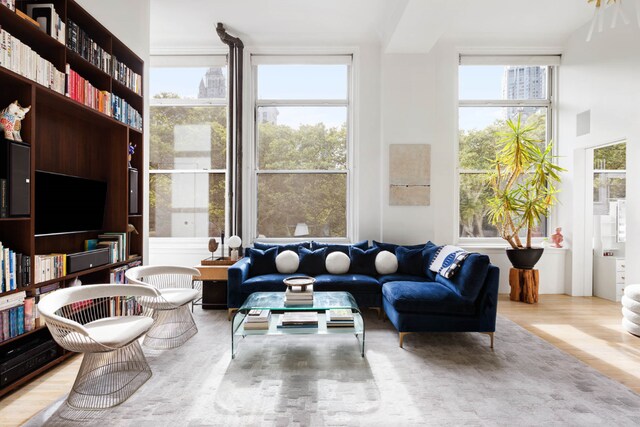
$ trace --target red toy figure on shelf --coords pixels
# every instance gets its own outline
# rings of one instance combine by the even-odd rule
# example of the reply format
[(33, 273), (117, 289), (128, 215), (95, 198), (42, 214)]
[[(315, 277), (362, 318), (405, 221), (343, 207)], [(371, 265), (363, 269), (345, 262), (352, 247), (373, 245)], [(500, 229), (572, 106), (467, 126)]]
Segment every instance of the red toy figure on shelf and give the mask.
[(563, 228), (559, 227), (557, 229), (556, 227), (556, 231), (551, 237), (551, 239), (553, 243), (552, 247), (561, 248), (563, 248), (562, 243), (564, 239), (562, 233), (561, 234), (562, 229)]

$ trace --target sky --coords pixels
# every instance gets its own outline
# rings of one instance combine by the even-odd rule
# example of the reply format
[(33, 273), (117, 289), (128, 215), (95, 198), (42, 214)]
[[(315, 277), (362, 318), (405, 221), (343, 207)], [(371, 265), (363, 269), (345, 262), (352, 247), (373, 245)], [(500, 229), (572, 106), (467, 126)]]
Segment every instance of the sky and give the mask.
[[(260, 65), (258, 76), (258, 99), (291, 99), (295, 100), (316, 99), (348, 99), (348, 69), (346, 65)], [(502, 82), (504, 66), (460, 66), (459, 71), (459, 98), (471, 100), (486, 99), (502, 99)], [(153, 67), (150, 72), (150, 86), (152, 96), (160, 92), (176, 92), (183, 98), (197, 98), (200, 81), (208, 68), (163, 68)], [(346, 121), (346, 107), (279, 107), (278, 123), (297, 128), (302, 124), (315, 124), (322, 121), (329, 127), (338, 127)], [(482, 129), (495, 120), (506, 117), (503, 108), (478, 107), (460, 109), (459, 120), (460, 128), (465, 130)], [(226, 76), (226, 67), (222, 73)]]
[[(282, 99), (299, 100), (316, 99), (323, 100), (327, 99), (346, 100), (348, 96), (348, 73), (346, 65), (260, 65), (258, 76), (258, 99)], [(172, 92), (177, 93), (183, 98), (197, 98), (200, 81), (207, 72), (207, 68), (161, 68), (155, 67), (150, 70), (150, 87), (152, 96), (161, 92)], [(278, 124), (282, 124), (297, 128), (302, 124), (316, 124), (323, 121), (327, 127), (340, 127), (346, 120), (346, 107), (279, 107)], [(226, 68), (222, 72), (226, 77)]]

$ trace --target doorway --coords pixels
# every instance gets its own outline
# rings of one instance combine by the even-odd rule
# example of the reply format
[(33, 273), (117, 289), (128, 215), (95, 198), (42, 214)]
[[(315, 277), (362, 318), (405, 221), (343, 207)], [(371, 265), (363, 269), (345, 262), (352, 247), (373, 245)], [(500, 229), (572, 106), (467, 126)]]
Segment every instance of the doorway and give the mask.
[(592, 211), (590, 215), (592, 219), (592, 236), (593, 262), (592, 285), (593, 295), (613, 301), (620, 301), (625, 283), (625, 253), (626, 231), (626, 140), (589, 149), (587, 159), (592, 159), (590, 176), (592, 184)]

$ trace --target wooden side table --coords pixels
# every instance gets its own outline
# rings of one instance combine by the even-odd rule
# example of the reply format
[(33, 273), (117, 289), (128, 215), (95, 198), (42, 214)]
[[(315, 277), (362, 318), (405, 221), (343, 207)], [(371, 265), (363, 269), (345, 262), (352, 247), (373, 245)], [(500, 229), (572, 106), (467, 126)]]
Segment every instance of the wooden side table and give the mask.
[(227, 290), (228, 268), (232, 265), (198, 265), (194, 267), (200, 271), (201, 276), (193, 278), (202, 281), (202, 300), (200, 304), (203, 309), (227, 309)]

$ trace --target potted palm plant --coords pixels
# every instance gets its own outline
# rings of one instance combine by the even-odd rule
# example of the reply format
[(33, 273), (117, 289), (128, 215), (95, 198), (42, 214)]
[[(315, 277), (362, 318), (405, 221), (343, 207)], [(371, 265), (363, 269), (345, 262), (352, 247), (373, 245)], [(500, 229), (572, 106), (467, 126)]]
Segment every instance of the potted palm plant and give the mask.
[[(511, 248), (507, 249), (507, 254), (515, 269), (532, 269), (542, 255), (543, 248), (532, 248), (532, 231), (548, 213), (550, 208), (556, 201), (557, 185), (560, 181), (559, 173), (564, 170), (555, 163), (551, 143), (544, 145), (544, 141), (538, 137), (542, 123), (533, 116), (526, 125), (522, 123), (520, 114), (516, 120), (507, 119), (507, 130), (498, 134), (500, 138), (489, 181), (493, 194), (489, 201), (489, 218), (492, 224), (496, 226), (502, 238), (509, 243)], [(522, 230), (526, 230), (526, 239), (524, 244), (520, 235)]]

